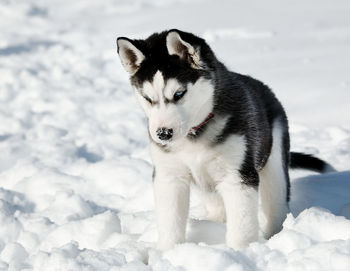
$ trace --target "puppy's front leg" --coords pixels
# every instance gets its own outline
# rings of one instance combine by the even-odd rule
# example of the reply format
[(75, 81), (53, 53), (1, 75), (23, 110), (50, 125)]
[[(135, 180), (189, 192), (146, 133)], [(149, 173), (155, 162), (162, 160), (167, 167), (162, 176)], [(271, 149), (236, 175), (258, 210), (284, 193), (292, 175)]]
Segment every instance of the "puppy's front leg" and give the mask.
[(217, 188), (223, 199), (225, 207), (227, 220), (226, 228), (226, 241), (228, 246), (238, 250), (247, 247), (250, 243), (258, 240), (258, 231), (259, 227), (258, 218), (258, 192), (256, 187), (244, 183), (239, 173), (233, 174), (224, 178)]
[(157, 249), (164, 250), (171, 248), (176, 244), (184, 242), (189, 205), (189, 180), (178, 170), (166, 168), (162, 168), (157, 165), (154, 178), (154, 186), (158, 232), (158, 240)]

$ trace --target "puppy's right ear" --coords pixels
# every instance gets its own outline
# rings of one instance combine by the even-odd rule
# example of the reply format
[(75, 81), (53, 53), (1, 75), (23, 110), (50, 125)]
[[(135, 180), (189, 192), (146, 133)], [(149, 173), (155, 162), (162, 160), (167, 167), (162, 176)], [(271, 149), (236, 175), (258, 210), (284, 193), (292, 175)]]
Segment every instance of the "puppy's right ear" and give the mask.
[(125, 69), (130, 75), (134, 75), (140, 67), (141, 63), (144, 61), (145, 57), (143, 53), (134, 45), (130, 39), (123, 37), (119, 37), (117, 40), (118, 52), (121, 62), (123, 65)]

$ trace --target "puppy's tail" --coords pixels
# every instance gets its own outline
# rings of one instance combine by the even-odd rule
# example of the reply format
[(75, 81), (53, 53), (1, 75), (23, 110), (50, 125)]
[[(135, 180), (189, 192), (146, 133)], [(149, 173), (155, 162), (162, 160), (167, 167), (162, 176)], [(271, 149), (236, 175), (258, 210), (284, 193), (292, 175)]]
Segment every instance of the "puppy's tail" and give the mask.
[(289, 165), (291, 169), (305, 169), (313, 171), (320, 173), (325, 173), (336, 172), (336, 171), (331, 165), (324, 161), (318, 158), (311, 155), (302, 153), (294, 152), (290, 152), (290, 165)]

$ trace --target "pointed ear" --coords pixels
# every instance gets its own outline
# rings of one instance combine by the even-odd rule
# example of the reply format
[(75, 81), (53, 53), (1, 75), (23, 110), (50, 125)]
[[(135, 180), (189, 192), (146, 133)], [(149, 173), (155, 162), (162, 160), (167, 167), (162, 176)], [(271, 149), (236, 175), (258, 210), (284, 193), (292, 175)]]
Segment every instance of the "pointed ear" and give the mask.
[(144, 60), (145, 58), (144, 54), (128, 39), (123, 37), (121, 37), (117, 39), (118, 52), (121, 62), (123, 65), (125, 69), (130, 75), (134, 75), (137, 71)]
[(200, 53), (198, 47), (197, 49), (189, 43), (183, 40), (178, 32), (174, 30), (171, 30), (167, 35), (166, 40), (166, 44), (168, 51), (169, 55), (178, 55), (182, 60), (186, 61), (190, 64), (192, 68), (199, 69), (203, 69), (203, 64), (200, 58)]

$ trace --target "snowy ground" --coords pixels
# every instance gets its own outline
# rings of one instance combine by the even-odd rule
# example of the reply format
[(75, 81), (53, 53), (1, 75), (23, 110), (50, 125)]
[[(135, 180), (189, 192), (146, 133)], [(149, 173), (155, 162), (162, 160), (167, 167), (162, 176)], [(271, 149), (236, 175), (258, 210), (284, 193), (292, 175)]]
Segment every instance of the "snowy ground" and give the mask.
[[(301, 0), (236, 1), (142, 0), (62, 1), (54, 0), (22, 1), (0, 0), (0, 270), (235, 270), (350, 270), (350, 170), (350, 57), (350, 3), (346, 0), (333, 1)], [(291, 213), (285, 221), (283, 230), (268, 241), (254, 243), (244, 251), (235, 251), (224, 246), (225, 225), (201, 220), (202, 210), (194, 197), (189, 224), (188, 242), (164, 253), (152, 249), (156, 236), (151, 176), (152, 169), (147, 148), (148, 140), (144, 117), (133, 96), (125, 73), (117, 57), (115, 42), (116, 36), (144, 37), (153, 32), (175, 27), (194, 32), (205, 37), (218, 55), (231, 69), (254, 76), (269, 84), (286, 107), (291, 123), (292, 149), (315, 154), (333, 164), (340, 172), (326, 175), (311, 175), (307, 172), (292, 172), (292, 190)]]

